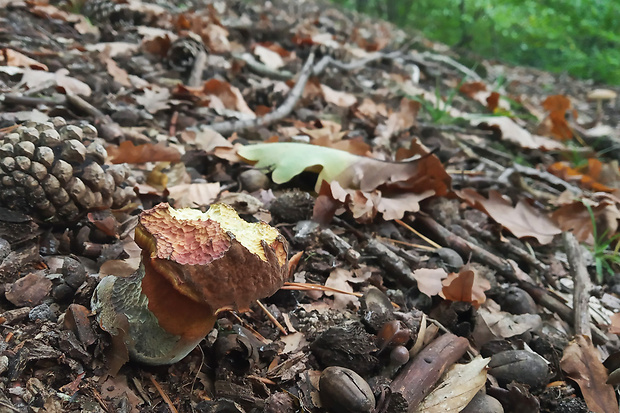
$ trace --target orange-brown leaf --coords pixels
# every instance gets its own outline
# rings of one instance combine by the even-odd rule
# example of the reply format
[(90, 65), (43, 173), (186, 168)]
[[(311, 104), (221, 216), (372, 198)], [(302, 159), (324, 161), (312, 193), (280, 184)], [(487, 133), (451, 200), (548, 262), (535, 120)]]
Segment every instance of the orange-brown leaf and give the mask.
[(140, 163), (164, 161), (177, 162), (181, 159), (181, 155), (177, 149), (173, 147), (169, 147), (161, 143), (157, 144), (148, 143), (135, 146), (131, 141), (124, 141), (118, 146), (109, 146), (107, 150), (110, 161), (115, 164), (126, 163)]
[(443, 288), (440, 294), (443, 298), (452, 301), (470, 302), (474, 307), (479, 308), (481, 304), (486, 301), (486, 296), (484, 292), (490, 288), (490, 283), (485, 279), (480, 276), (468, 265), (465, 265), (459, 273), (451, 273), (442, 283)]
[(550, 133), (552, 137), (561, 140), (568, 140), (572, 139), (573, 135), (572, 129), (569, 125), (566, 119), (566, 113), (572, 106), (570, 101), (566, 96), (560, 95), (554, 95), (546, 98), (542, 105), (549, 113), (548, 118), (551, 122), (551, 129)]

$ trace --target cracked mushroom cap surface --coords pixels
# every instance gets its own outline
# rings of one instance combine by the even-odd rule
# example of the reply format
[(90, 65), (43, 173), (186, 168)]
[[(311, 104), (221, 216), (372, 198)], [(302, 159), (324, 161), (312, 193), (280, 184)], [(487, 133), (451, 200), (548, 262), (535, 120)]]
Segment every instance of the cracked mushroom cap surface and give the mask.
[(186, 208), (177, 210), (163, 203), (141, 213), (137, 227), (135, 241), (142, 248), (143, 260), (148, 260), (154, 270), (163, 275), (175, 290), (195, 301), (206, 304), (214, 310), (229, 307), (240, 310), (247, 310), (252, 301), (272, 295), (282, 286), (288, 274), (288, 247), (285, 239), (277, 230), (264, 222), (250, 223), (240, 218), (233, 208), (225, 204), (213, 204), (207, 212)]

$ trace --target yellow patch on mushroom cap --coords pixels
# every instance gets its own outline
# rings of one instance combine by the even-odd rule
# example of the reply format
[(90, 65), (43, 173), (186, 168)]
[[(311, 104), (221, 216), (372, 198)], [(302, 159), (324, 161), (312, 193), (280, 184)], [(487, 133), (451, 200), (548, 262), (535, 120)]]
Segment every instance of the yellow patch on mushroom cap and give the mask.
[[(236, 211), (231, 206), (224, 204), (212, 204), (207, 212), (202, 212), (198, 210), (189, 208), (177, 209), (168, 206), (168, 210), (171, 216), (179, 221), (206, 221), (211, 220), (217, 222), (225, 232), (231, 232), (240, 243), (251, 252), (257, 255), (264, 261), (267, 260), (262, 242), (272, 244), (280, 235), (277, 230), (264, 222), (250, 223), (240, 218)], [(277, 256), (281, 266), (284, 262), (286, 257)]]

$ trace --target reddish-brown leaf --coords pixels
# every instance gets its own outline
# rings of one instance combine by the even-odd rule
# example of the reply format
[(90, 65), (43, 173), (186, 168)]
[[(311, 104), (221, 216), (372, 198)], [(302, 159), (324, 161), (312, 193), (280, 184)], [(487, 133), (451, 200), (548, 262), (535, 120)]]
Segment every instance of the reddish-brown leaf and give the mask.
[(589, 410), (595, 413), (618, 413), (618, 404), (613, 386), (606, 384), (608, 376), (607, 372), (600, 359), (601, 356), (592, 343), (588, 336), (577, 335), (573, 340), (564, 350), (564, 354), (561, 360), (560, 365), (562, 369), (567, 375), (579, 385)]
[(550, 135), (555, 138), (561, 140), (568, 140), (572, 139), (573, 135), (572, 129), (566, 119), (566, 112), (571, 109), (572, 106), (570, 101), (566, 96), (560, 95), (554, 95), (546, 98), (542, 105), (549, 113), (548, 118), (551, 122), (551, 126)]
[(109, 146), (107, 150), (110, 161), (115, 164), (126, 163), (140, 163), (164, 161), (177, 162), (181, 159), (181, 155), (177, 149), (173, 147), (169, 147), (163, 144), (156, 144), (148, 143), (135, 146), (131, 141), (124, 141), (118, 146)]
[(468, 264), (461, 269), (460, 273), (451, 273), (442, 283), (443, 287), (440, 296), (451, 301), (459, 301), (471, 303), (474, 307), (479, 308), (481, 304), (486, 301), (485, 291), (491, 288), (489, 281), (479, 276)]

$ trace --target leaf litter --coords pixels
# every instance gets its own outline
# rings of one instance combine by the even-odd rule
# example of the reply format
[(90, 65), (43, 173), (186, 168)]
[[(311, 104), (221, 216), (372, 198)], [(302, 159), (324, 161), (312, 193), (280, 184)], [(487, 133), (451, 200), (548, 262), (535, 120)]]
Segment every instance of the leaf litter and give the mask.
[[(459, 63), (456, 54), (444, 55), (441, 46), (403, 32), (386, 23), (310, 3), (234, 6), (226, 2), (203, 6), (130, 2), (89, 1), (78, 14), (69, 2), (15, 3), (0, 11), (8, 44), (0, 51), (1, 139), (14, 139), (15, 119), (38, 131), (60, 120), (83, 129), (82, 142), (99, 144), (102, 170), (124, 164), (129, 172), (113, 175), (119, 188), (136, 196), (118, 208), (88, 211), (77, 221), (51, 225), (17, 210), (0, 210), (0, 238), (10, 241), (0, 245), (0, 277), (5, 303), (0, 305), (3, 344), (0, 348), (0, 402), (12, 411), (113, 411), (147, 411), (164, 404), (181, 412), (214, 410), (292, 412), (299, 406), (314, 412), (324, 411), (317, 385), (320, 372), (331, 365), (353, 369), (369, 382), (381, 408), (398, 408), (397, 396), (408, 402), (410, 393), (383, 397), (381, 384), (408, 373), (409, 362), (395, 366), (408, 350), (427, 351), (448, 331), (469, 339), (470, 352), (424, 389), (418, 411), (460, 411), (482, 388), (509, 409), (559, 411), (572, 402), (594, 411), (610, 411), (618, 405), (608, 380), (618, 375), (618, 282), (607, 273), (599, 275), (593, 261), (616, 254), (620, 179), (616, 149), (618, 113), (607, 107), (600, 116), (587, 98), (589, 83), (480, 60), (487, 73), (484, 77)], [(142, 254), (132, 239), (137, 214), (163, 201), (201, 209), (224, 199), (250, 220), (272, 220), (298, 257), (291, 274), (296, 290), (284, 289), (265, 301), (265, 307), (293, 333), (285, 336), (256, 305), (246, 314), (221, 313), (218, 326), (190, 356), (172, 366), (152, 369), (134, 363), (120, 367), (127, 358), (96, 325), (71, 326), (58, 320), (89, 312), (91, 292), (102, 275), (130, 276)], [(549, 360), (548, 389), (512, 384), (502, 387), (487, 372), (484, 356), (528, 348)], [(567, 277), (572, 275), (559, 235), (562, 231), (572, 231), (578, 240), (594, 246), (580, 250), (591, 278), (604, 279), (603, 295), (592, 296), (592, 340), (572, 335), (579, 323), (573, 316), (571, 299), (592, 291)], [(56, 150), (54, 155), (71, 161), (77, 177), (96, 168), (81, 159), (79, 144), (76, 151)], [(29, 145), (21, 145), (19, 155), (2, 145), (2, 159), (14, 159), (35, 178), (38, 170), (26, 168)], [(527, 308), (515, 306), (515, 287), (530, 297)], [(2, 186), (13, 180), (2, 163)], [(609, 260), (609, 268), (618, 273), (618, 261)], [(56, 39), (43, 46), (36, 36)], [(98, 137), (84, 123), (96, 125)], [(441, 351), (438, 360), (452, 359)]]

